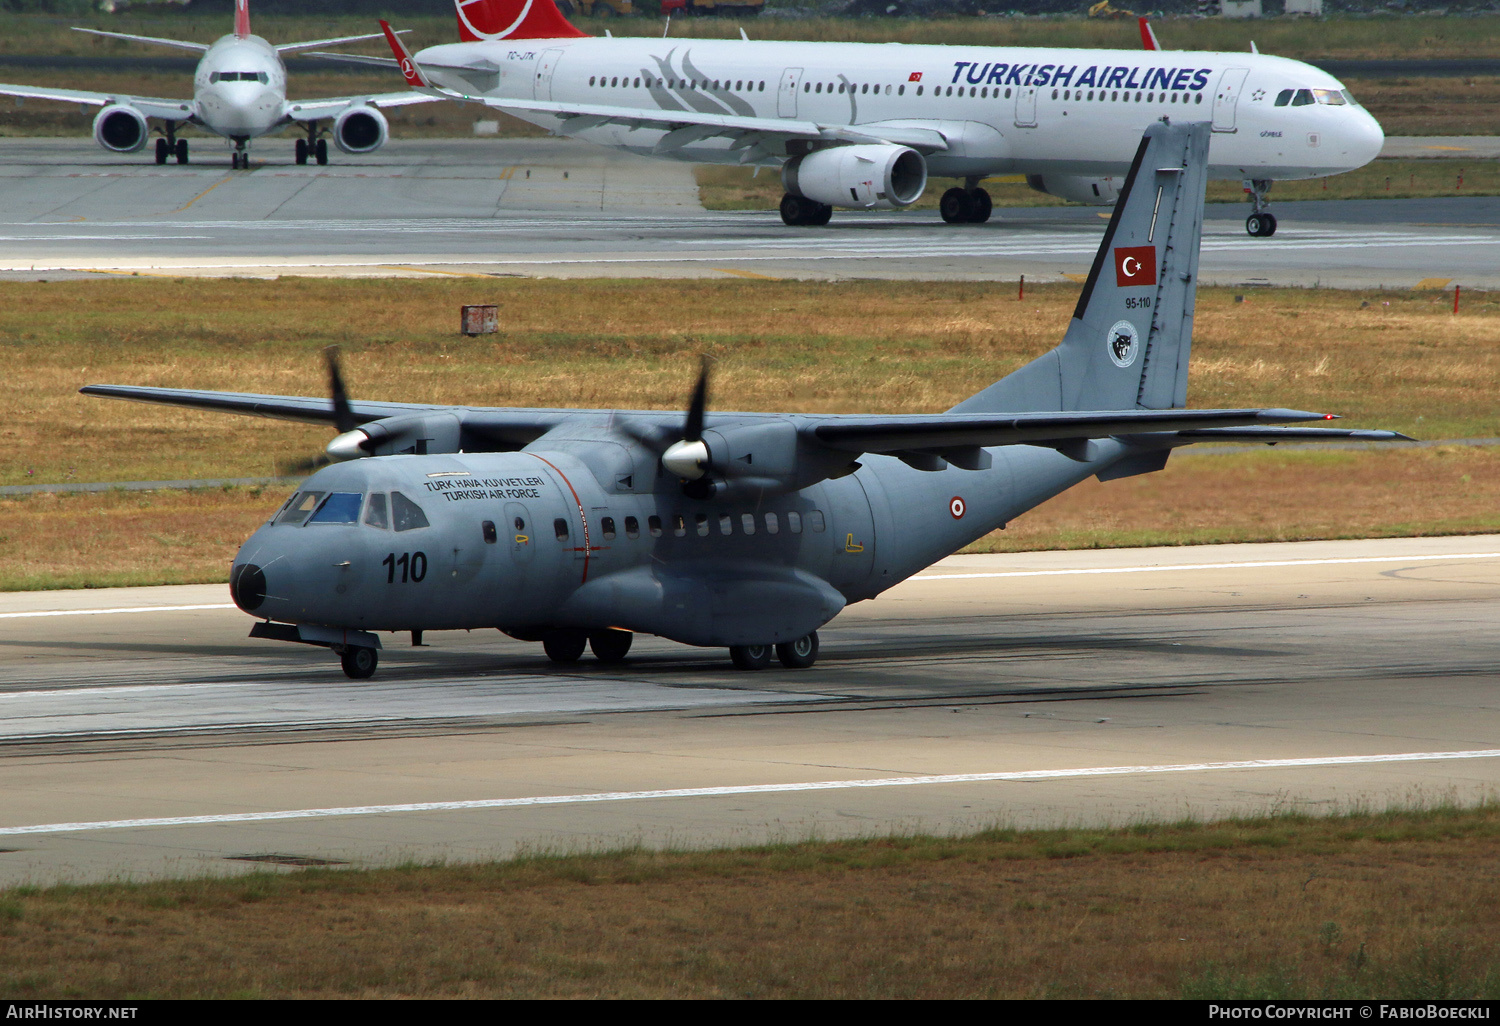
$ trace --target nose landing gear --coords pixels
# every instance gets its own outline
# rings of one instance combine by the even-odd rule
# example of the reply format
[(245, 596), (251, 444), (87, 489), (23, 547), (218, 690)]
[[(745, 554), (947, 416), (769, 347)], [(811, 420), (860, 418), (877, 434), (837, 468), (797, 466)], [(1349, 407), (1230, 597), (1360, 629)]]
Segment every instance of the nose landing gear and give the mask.
[(247, 140), (243, 139), (234, 139), (235, 148), (232, 152), (232, 169), (249, 169), (249, 156), (247, 146)]
[(1269, 180), (1249, 180), (1245, 184), (1252, 197), (1253, 211), (1246, 219), (1246, 230), (1249, 236), (1263, 238), (1273, 236), (1277, 229), (1277, 220), (1275, 216), (1264, 209), (1267, 204), (1267, 195), (1273, 183)]

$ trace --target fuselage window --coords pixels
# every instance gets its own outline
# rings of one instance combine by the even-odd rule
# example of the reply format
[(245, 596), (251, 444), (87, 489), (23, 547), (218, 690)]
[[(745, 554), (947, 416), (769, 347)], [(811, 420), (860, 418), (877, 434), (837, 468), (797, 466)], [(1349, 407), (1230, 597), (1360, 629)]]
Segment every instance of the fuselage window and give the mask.
[(638, 89), (641, 85), (641, 80), (638, 76), (634, 81), (634, 86)]
[(650, 535), (654, 538), (662, 536), (662, 522), (660, 516), (653, 515), (648, 518), (648, 527)]
[(1203, 98), (1201, 93), (1195, 95), (1195, 104), (1201, 104)]
[(732, 517), (728, 514), (721, 514), (719, 517), (719, 528), (721, 535), (727, 536), (732, 534)]
[(800, 534), (802, 530), (802, 522), (800, 513), (796, 511), (790, 511), (786, 516), (788, 529), (791, 534)]
[(822, 533), (825, 529), (825, 520), (822, 511), (818, 510), (811, 510), (807, 515), (807, 521), (810, 530), (815, 533)]
[(888, 96), (891, 94), (891, 85), (887, 84), (884, 88), (884, 94)]
[[(904, 95), (904, 83), (898, 87), (897, 92), (898, 97)], [(887, 94), (889, 94), (890, 86), (887, 86)]]
[(556, 518), (554, 521), (554, 527), (555, 537), (560, 541), (566, 541), (569, 536), (569, 525), (567, 520), (563, 518)]
[(842, 82), (838, 86), (838, 93), (842, 95), (845, 91), (845, 86)]
[(635, 539), (639, 537), (640, 532), (638, 519), (632, 515), (625, 518), (625, 531), (628, 538)]
[(483, 539), (486, 544), (492, 544), (496, 543), (498, 536), (497, 528), (494, 522), (486, 520), (482, 522), (481, 526)]
[(399, 532), (430, 527), (429, 522), (420, 506), (398, 491), (392, 491), (391, 496), (394, 529)]
[(613, 87), (618, 85), (618, 79), (619, 78), (615, 77), (611, 79), (611, 86)]
[(743, 82), (737, 79), (735, 87), (736, 91), (739, 91), (743, 89)]
[(811, 83), (804, 83), (804, 92), (806, 93), (811, 91)]
[(588, 83), (590, 87), (595, 86), (596, 82), (596, 76), (591, 76)]
[(747, 535), (754, 535), (756, 527), (754, 514), (750, 513), (745, 513), (741, 515), (741, 522), (743, 533)]
[(387, 514), (387, 500), (384, 493), (375, 493), (370, 496), (366, 509), (364, 523), (369, 526), (385, 530), (389, 525)]
[(817, 83), (815, 92), (821, 93), (822, 89), (822, 83)]
[(601, 527), (604, 540), (614, 540), (616, 536), (616, 527), (614, 518), (606, 516), (601, 519)]
[(1004, 95), (1004, 98), (1008, 99), (1011, 98), (1012, 92), (1011, 88), (1006, 88)]
[(307, 523), (357, 524), (364, 497), (361, 493), (335, 493), (329, 495), (310, 518)]
[[(1094, 91), (1090, 90), (1087, 95), (1087, 100), (1092, 101), (1094, 98)], [(1007, 93), (1008, 96), (1008, 90)]]
[(683, 537), (686, 533), (686, 525), (684, 515), (678, 514), (672, 518), (674, 536)]
[(518, 533), (524, 533), (526, 529), (526, 525), (524, 519), (521, 517), (515, 517), (513, 521), (514, 530)]
[(919, 96), (923, 95), (924, 86), (918, 85), (916, 89), (916, 94)]
[(290, 503), (286, 511), (279, 518), (278, 523), (287, 524), (299, 524), (303, 522), (326, 493), (319, 491), (308, 491), (294, 497), (294, 501)]
[(766, 532), (773, 535), (778, 533), (779, 529), (778, 516), (773, 512), (768, 512), (764, 514)]
[(699, 513), (695, 515), (695, 526), (698, 536), (705, 537), (709, 534), (709, 519), (707, 513)]
[(758, 91), (764, 92), (765, 88), (765, 81), (760, 81)]

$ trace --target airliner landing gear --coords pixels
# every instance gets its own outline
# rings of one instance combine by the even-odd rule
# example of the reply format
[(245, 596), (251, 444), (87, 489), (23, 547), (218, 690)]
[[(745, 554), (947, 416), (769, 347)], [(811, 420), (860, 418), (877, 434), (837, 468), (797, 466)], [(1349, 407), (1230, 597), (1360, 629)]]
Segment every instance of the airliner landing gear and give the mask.
[(189, 163), (188, 141), (184, 139), (177, 139), (175, 146), (175, 156), (176, 162), (180, 165), (185, 165)]
[(1271, 180), (1254, 180), (1246, 182), (1247, 189), (1252, 193), (1253, 213), (1246, 219), (1246, 230), (1251, 237), (1271, 237), (1277, 230), (1277, 218), (1263, 209), (1267, 204), (1266, 197), (1272, 184)]
[(167, 163), (169, 152), (169, 146), (166, 138), (159, 138), (156, 140), (155, 155), (155, 160), (156, 164), (161, 165)]
[(327, 165), (328, 161), (328, 144), (326, 139), (318, 139), (314, 148), (315, 152), (315, 157), (317, 165)]
[(298, 138), (295, 143), (295, 163), (299, 165), (306, 165), (308, 158), (308, 144), (306, 140)]
[(245, 140), (238, 138), (235, 142), (235, 149), (232, 153), (232, 169), (249, 169), (249, 156)]
[(308, 163), (309, 157), (313, 157), (319, 165), (327, 165), (327, 141), (319, 138), (319, 130), (317, 121), (307, 122), (307, 135), (305, 139), (297, 139), (295, 146), (295, 160), (298, 165), (304, 165)]
[(175, 133), (177, 122), (168, 121), (163, 125), (164, 136), (157, 139), (155, 150), (155, 160), (158, 165), (165, 165), (171, 157), (175, 156), (179, 164), (187, 164), (187, 146), (186, 141), (177, 139)]
[(977, 187), (977, 182), (972, 182), (965, 188), (954, 187), (946, 191), (940, 199), (939, 207), (942, 218), (949, 223), (984, 223), (990, 218), (993, 206), (992, 200), (986, 190)]
[(833, 208), (829, 205), (824, 204), (788, 193), (784, 195), (780, 205), (780, 213), (785, 224), (789, 226), (822, 226), (830, 222)]

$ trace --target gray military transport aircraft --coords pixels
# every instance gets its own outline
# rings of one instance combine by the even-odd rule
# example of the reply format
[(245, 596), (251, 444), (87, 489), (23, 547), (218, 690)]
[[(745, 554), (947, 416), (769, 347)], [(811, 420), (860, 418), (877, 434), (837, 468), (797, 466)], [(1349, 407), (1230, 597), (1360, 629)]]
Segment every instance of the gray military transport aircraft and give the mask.
[(1275, 442), (1334, 438), (1397, 439), (1394, 432), (1272, 426), (1332, 417), (1284, 409), (1185, 410), (1210, 125), (1157, 123), (1147, 128), (1061, 345), (944, 413), (932, 415), (834, 415), (708, 412), (706, 365), (685, 416), (666, 412), (458, 407), (349, 400), (332, 356), (330, 399), (107, 385), (87, 385), (86, 394), (336, 426), (328, 460), (239, 550), (232, 567), (230, 590), (238, 607), (259, 619), (250, 636), (324, 646), (338, 653), (350, 678), (369, 678), (377, 668), (378, 631), (422, 631), (491, 628), (542, 644), (553, 661), (574, 663), (588, 646), (605, 663), (624, 659), (636, 631), (696, 646), (726, 646), (740, 668), (810, 667), (818, 657), (818, 630), (849, 603), (867, 600), (1091, 475), (1105, 481), (1161, 470), (1174, 447), (1200, 442)]

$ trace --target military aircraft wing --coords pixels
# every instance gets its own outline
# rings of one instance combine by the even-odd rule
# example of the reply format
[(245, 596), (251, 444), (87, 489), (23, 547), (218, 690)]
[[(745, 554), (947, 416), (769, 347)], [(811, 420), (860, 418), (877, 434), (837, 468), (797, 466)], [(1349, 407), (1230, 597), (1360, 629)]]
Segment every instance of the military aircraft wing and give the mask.
[(1228, 428), (1223, 427), (1178, 431), (1171, 436), (1171, 444), (1176, 445), (1205, 442), (1227, 442), (1252, 443), (1273, 445), (1279, 442), (1308, 442), (1349, 440), (1364, 441), (1414, 441), (1411, 437), (1394, 431), (1363, 429), (1340, 429), (1266, 426), (1262, 427)]
[[(308, 423), (334, 423), (335, 414), (331, 400), (325, 397), (290, 396), (99, 384), (86, 386), (79, 390), (82, 394), (195, 409), (208, 412), (229, 413)], [(453, 411), (453, 407), (438, 405), (361, 401), (351, 401), (350, 411), (358, 424), (407, 414)]]
[(1162, 432), (1198, 432), (1218, 428), (1252, 428), (1259, 425), (1332, 419), (1331, 415), (1284, 409), (1168, 410), (1134, 410), (1101, 412), (1073, 411), (1006, 414), (1002, 415), (960, 414), (893, 416), (841, 416), (804, 428), (804, 434), (825, 447), (857, 453), (886, 453), (1023, 444), (1045, 445), (1054, 442)]

